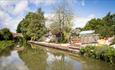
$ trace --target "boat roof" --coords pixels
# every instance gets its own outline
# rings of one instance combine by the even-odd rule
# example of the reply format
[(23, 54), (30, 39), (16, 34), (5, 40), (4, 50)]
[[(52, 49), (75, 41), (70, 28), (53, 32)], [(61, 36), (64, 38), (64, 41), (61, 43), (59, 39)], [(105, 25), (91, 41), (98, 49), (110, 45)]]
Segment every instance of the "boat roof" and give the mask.
[(93, 30), (89, 30), (85, 31), (81, 31), (80, 34), (90, 34), (96, 32)]

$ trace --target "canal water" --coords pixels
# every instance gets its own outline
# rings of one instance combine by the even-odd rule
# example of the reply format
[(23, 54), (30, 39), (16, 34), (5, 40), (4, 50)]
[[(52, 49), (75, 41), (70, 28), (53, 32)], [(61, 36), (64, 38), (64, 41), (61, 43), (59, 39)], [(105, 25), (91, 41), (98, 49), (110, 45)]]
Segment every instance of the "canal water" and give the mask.
[(22, 51), (13, 50), (7, 51), (1, 54), (0, 57), (0, 70), (115, 70), (115, 65), (110, 64), (105, 62), (93, 59), (81, 56), (74, 54), (69, 53), (57, 50), (49, 48), (41, 47), (42, 46), (37, 46), (33, 48), (28, 47)]

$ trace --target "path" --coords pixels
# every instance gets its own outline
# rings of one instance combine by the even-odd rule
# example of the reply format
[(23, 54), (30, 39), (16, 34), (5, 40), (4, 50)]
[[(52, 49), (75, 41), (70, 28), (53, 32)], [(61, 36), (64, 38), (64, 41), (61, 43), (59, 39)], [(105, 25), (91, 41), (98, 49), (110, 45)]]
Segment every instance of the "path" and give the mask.
[(51, 43), (41, 42), (33, 41), (29, 41), (29, 43), (31, 43), (39, 45), (46, 47), (48, 47), (53, 48), (65, 51), (68, 51), (74, 53), (78, 53), (79, 51), (79, 47), (71, 46), (68, 44), (59, 44)]

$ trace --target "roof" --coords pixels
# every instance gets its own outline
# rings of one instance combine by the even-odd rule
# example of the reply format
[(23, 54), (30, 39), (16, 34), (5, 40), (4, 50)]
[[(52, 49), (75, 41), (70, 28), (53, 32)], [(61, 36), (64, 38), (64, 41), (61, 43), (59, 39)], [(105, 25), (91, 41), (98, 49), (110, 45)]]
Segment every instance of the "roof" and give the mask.
[(13, 37), (17, 37), (18, 36), (23, 37), (22, 33), (12, 33)]
[(80, 34), (90, 34), (96, 32), (93, 30), (89, 30), (85, 31), (81, 31)]

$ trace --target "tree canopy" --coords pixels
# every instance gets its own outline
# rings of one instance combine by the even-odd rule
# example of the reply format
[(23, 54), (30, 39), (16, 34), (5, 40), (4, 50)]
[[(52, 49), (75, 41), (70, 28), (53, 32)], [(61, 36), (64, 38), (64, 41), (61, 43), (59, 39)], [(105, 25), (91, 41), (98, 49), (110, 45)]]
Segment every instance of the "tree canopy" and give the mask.
[(38, 12), (29, 12), (25, 17), (19, 24), (17, 28), (17, 32), (22, 33), (25, 38), (28, 39), (37, 40), (38, 39), (46, 33), (45, 20), (44, 13), (41, 9), (40, 7), (37, 11)]
[(115, 14), (111, 14), (110, 11), (106, 16), (100, 19), (98, 18), (99, 19), (94, 18), (89, 21), (88, 22), (84, 28), (82, 29), (85, 30), (95, 30), (96, 33), (100, 34), (100, 37), (104, 38), (105, 37), (110, 37), (114, 35), (115, 35)]
[(12, 34), (8, 28), (4, 28), (0, 30), (0, 40), (12, 40), (13, 38)]

